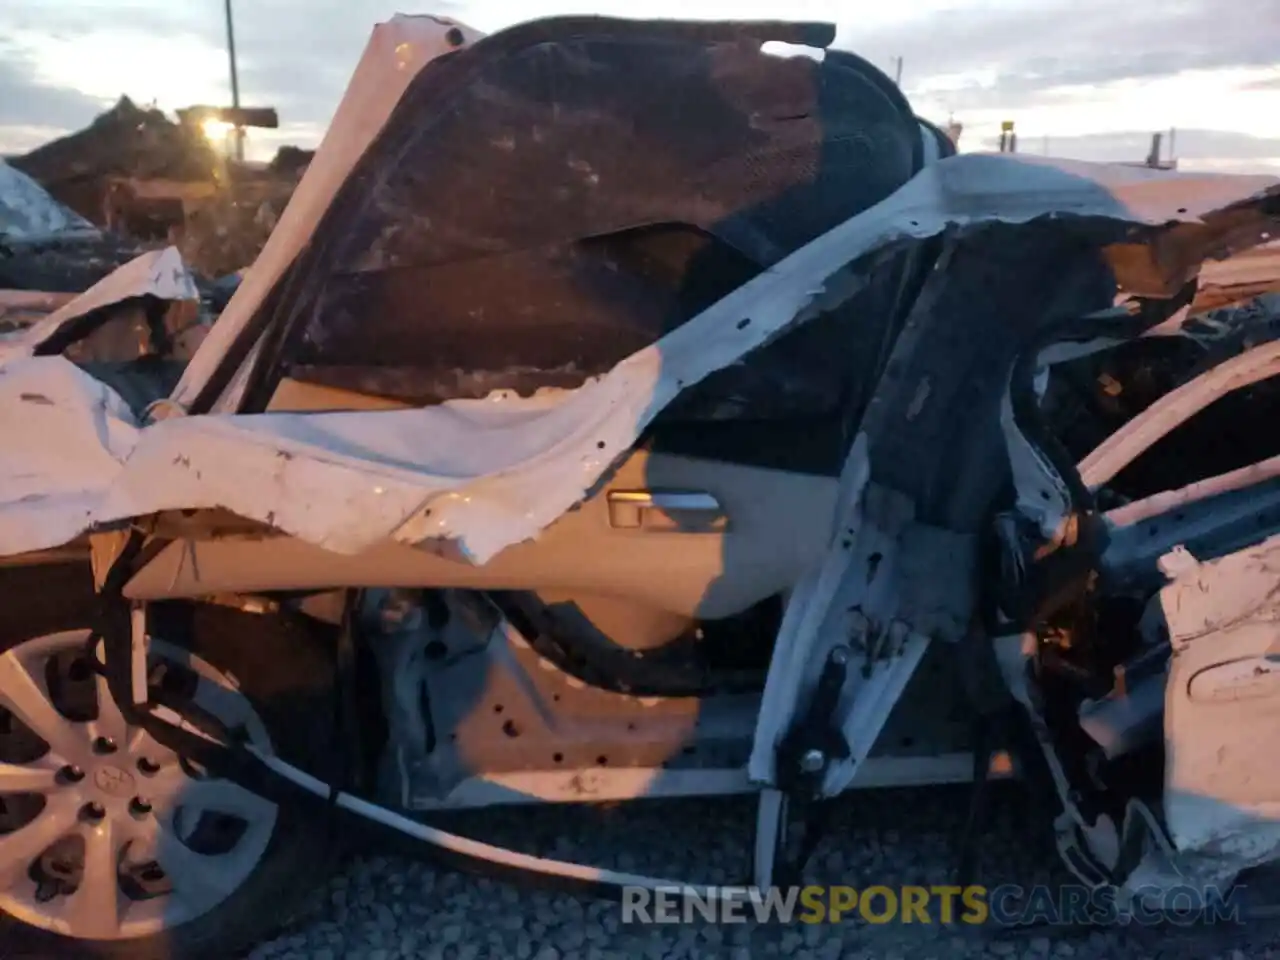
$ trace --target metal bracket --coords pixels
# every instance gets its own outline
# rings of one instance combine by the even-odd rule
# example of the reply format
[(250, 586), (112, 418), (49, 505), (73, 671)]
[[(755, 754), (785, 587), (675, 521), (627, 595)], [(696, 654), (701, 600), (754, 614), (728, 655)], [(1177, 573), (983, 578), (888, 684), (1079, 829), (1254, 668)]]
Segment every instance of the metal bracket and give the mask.
[(755, 855), (753, 859), (753, 882), (762, 889), (775, 883), (779, 859), (784, 855), (789, 800), (793, 797), (812, 805), (808, 816), (802, 847), (796, 858), (782, 865), (789, 879), (798, 880), (824, 829), (826, 821), (822, 790), (825, 775), (831, 763), (849, 758), (852, 751), (838, 721), (837, 711), (850, 668), (852, 653), (848, 645), (838, 644), (830, 650), (819, 677), (807, 710), (778, 746), (777, 777), (779, 790), (767, 789), (761, 793), (756, 826)]
[(836, 712), (847, 677), (852, 654), (848, 646), (842, 644), (831, 648), (807, 709), (800, 722), (796, 723), (778, 747), (778, 787), (786, 792), (816, 799), (820, 794), (824, 774), (830, 762), (847, 758), (852, 752), (849, 743), (835, 721)]

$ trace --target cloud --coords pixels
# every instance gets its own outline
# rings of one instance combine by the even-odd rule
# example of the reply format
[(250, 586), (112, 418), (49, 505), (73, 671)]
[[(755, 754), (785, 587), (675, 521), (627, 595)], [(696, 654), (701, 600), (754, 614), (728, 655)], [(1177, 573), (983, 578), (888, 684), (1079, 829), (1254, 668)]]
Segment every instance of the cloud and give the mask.
[(106, 25), (130, 25), (153, 32), (156, 37), (166, 37), (178, 33), (201, 32), (220, 28), (223, 22), (222, 3), (161, 3), (154, 0), (67, 0), (61, 3), (50, 3), (46, 0), (6, 0), (6, 30), (9, 34), (37, 33), (63, 39), (96, 34)]
[[(1275, 0), (1232, 0), (1232, 16), (1222, 16), (1220, 0), (1026, 0), (1022, 3), (963, 1), (940, 9), (938, 2), (924, 2), (924, 15), (842, 22), (837, 41), (885, 68), (897, 56), (904, 57), (906, 86), (925, 89), (938, 77), (967, 77), (947, 98), (950, 109), (1031, 108), (1077, 89), (1123, 80), (1152, 79), (1188, 71), (1275, 65), (1275, 36), (1256, 27), (1274, 15)], [(392, 0), (314, 0), (303, 7), (300, 0), (262, 0), (240, 4), (236, 17), (244, 97), (273, 104), (297, 122), (324, 122), (338, 99), (374, 22), (387, 18), (403, 5)], [(432, 5), (436, 9), (487, 29), (542, 15), (588, 9), (612, 15), (679, 15), (682, 8), (713, 16), (763, 16), (776, 6), (747, 0), (737, 3), (655, 0), (476, 0)], [(838, 15), (848, 7), (810, 2), (786, 5), (787, 16)]]
[[(1070, 90), (1123, 80), (1152, 79), (1186, 71), (1275, 65), (1275, 36), (1256, 28), (1274, 14), (1275, 0), (1232, 0), (1232, 16), (1222, 16), (1220, 0), (1028, 0), (1016, 5), (971, 0), (940, 9), (937, 2), (924, 2), (925, 15), (890, 19), (882, 16), (841, 24), (837, 41), (885, 68), (898, 55), (905, 59), (905, 85), (926, 90), (939, 77), (968, 76), (946, 97), (950, 109), (1031, 108), (1047, 100), (1070, 96)], [(403, 5), (393, 0), (313, 0), (304, 7), (299, 0), (259, 0), (237, 8), (237, 36), (241, 57), (241, 84), (246, 100), (269, 102), (298, 122), (323, 123), (337, 102), (374, 22), (388, 18)], [(610, 15), (679, 15), (682, 8), (711, 16), (765, 16), (775, 5), (752, 2), (638, 0), (475, 0), (431, 5), (433, 10), (490, 28), (561, 11), (593, 10)], [(785, 6), (787, 16), (806, 17), (838, 13), (848, 7), (809, 2)]]
[(243, 102), (277, 107), (283, 119), (304, 123), (325, 124), (342, 94), (375, 23), (387, 20), (406, 5), (395, 0), (314, 0), (304, 3), (261, 0), (240, 4), (235, 14), (241, 93)]
[(1016, 8), (985, 6), (939, 12), (925, 21), (891, 24), (863, 31), (852, 25), (841, 31), (839, 42), (880, 63), (890, 56), (904, 57), (904, 85), (928, 90), (938, 78), (970, 77), (947, 92), (956, 109), (1026, 106), (1071, 87), (1085, 87), (1125, 80), (1149, 80), (1189, 71), (1272, 66), (1275, 62), (1275, 33), (1257, 28), (1275, 15), (1274, 0), (1232, 0), (1232, 16), (1223, 16), (1217, 0), (1128, 0), (1044, 0)]
[[(29, 55), (7, 40), (0, 39), (0, 123), (17, 128), (56, 130), (73, 128), (82, 125), (105, 107), (103, 101), (71, 88), (49, 84), (39, 79), (35, 64)], [(8, 145), (0, 140), (0, 150), (6, 150)]]
[[(1223, 15), (1220, 0), (900, 0), (841, 23), (837, 42), (887, 69), (892, 57), (904, 57), (904, 84), (921, 111), (975, 114), (990, 110), (1031, 111), (1076, 104), (1119, 82), (1156, 80), (1193, 70), (1207, 71), (1275, 66), (1275, 32), (1257, 28), (1273, 19), (1276, 0), (1232, 0), (1230, 17)], [(10, 148), (17, 127), (78, 127), (121, 92), (145, 101), (163, 90), (175, 97), (196, 91), (216, 96), (228, 87), (221, 3), (176, 3), (159, 0), (7, 0), (6, 16), (15, 26), (10, 37), (40, 37), (38, 62), (15, 41), (0, 42), (0, 151)], [(242, 102), (276, 107), (293, 132), (320, 131), (329, 119), (373, 26), (408, 5), (401, 0), (238, 0), (235, 8)], [(796, 0), (780, 5), (762, 0), (434, 0), (427, 6), (485, 29), (556, 12), (594, 11), (616, 15), (763, 17), (777, 11), (795, 18), (841, 18), (850, 7), (839, 0)], [(115, 26), (149, 37), (128, 46), (138, 65), (130, 72), (80, 69), (65, 54)], [(172, 60), (155, 52), (181, 40), (185, 74), (164, 85)], [(141, 78), (131, 84), (145, 89), (103, 90), (104, 76)], [(1280, 77), (1249, 80), (1258, 97), (1280, 89)], [(1201, 127), (1207, 122), (1193, 109), (1188, 116), (1167, 120)], [(1133, 119), (1097, 123), (1102, 128), (1137, 124)], [(49, 81), (50, 63), (58, 66), (56, 86)]]

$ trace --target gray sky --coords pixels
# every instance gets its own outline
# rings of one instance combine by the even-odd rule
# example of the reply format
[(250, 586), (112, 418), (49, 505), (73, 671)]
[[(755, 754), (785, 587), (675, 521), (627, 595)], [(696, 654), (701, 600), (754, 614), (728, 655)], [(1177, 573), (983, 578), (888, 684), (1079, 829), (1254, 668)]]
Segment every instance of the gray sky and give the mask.
[[(1142, 159), (1153, 131), (1177, 127), (1177, 152), (1187, 168), (1280, 173), (1280, 0), (900, 0), (863, 4), (840, 0), (436, 0), (419, 5), (396, 0), (235, 0), (243, 101), (248, 105), (273, 105), (281, 111), (283, 130), (251, 135), (251, 153), (265, 158), (281, 143), (316, 144), (374, 23), (397, 13), (446, 13), (485, 31), (544, 14), (582, 12), (637, 16), (759, 17), (831, 20), (840, 24), (837, 42), (891, 71), (893, 57), (904, 57), (903, 83), (918, 113), (944, 123), (952, 112), (965, 126), (965, 147), (988, 147), (1002, 119), (1016, 120), (1022, 150), (1090, 159)], [(19, 152), (85, 123), (122, 94), (166, 108), (230, 100), (221, 0), (0, 0), (0, 153)]]

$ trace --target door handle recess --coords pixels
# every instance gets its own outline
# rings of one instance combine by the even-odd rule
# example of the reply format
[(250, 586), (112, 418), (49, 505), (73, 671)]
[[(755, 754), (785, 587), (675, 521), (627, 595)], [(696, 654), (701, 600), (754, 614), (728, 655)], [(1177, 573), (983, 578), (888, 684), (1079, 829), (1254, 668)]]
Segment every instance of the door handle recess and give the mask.
[(723, 531), (727, 524), (727, 517), (718, 499), (706, 491), (669, 490), (665, 491), (641, 490), (610, 490), (607, 495), (610, 526), (620, 529), (639, 529), (670, 532), (702, 533)]

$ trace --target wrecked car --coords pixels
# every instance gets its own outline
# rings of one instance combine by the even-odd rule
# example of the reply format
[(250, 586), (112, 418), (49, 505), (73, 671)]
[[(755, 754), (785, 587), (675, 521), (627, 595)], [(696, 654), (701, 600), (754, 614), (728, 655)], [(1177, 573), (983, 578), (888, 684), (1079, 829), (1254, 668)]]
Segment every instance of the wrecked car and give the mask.
[[(0, 159), (0, 291), (22, 290), (61, 293), (79, 293), (143, 251), (128, 241), (102, 232), (74, 211), (60, 203), (38, 183), (20, 170)], [(0, 325), (7, 319), (0, 312)], [(0, 311), (7, 305), (0, 299)]]
[(377, 825), (449, 863), (602, 889), (701, 883), (704, 878), (636, 876), (514, 851), (445, 829), (438, 815), (477, 807), (747, 793), (759, 800), (750, 887), (786, 882), (798, 867), (787, 824), (851, 789), (972, 781), (976, 824), (991, 779), (1010, 775), (1048, 786), (1039, 816), (1078, 879), (1135, 897), (1177, 882), (1228, 882), (1280, 853), (1268, 744), (1274, 720), (1275, 462), (1263, 431), (1240, 429), (1214, 453), (1160, 445), (1274, 371), (1278, 348), (1252, 319), (1229, 336), (1206, 337), (1203, 317), (1242, 283), (1252, 298), (1280, 278), (1271, 254), (1222, 270), (1276, 235), (1280, 185), (1274, 178), (1183, 174), (1008, 155), (958, 155), (876, 67), (831, 45), (825, 25), (550, 18), (485, 36), (443, 17), (400, 17), (377, 27), (324, 140), (269, 241), (173, 387), (127, 399), (66, 352), (90, 322), (23, 340), (0, 367), (0, 912), (52, 954), (76, 945), (114, 956), (228, 956), (269, 931), (324, 873), (337, 817)]

